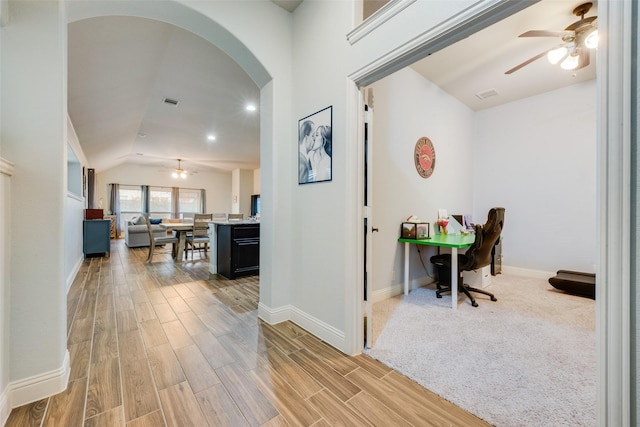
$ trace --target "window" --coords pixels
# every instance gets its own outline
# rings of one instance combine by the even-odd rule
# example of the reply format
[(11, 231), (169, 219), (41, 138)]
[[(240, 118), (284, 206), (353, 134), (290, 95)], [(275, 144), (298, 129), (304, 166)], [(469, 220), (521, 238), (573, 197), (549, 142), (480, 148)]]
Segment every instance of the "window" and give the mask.
[(157, 218), (171, 218), (172, 204), (171, 192), (172, 192), (171, 188), (153, 187), (149, 187), (149, 211), (150, 217)]
[[(133, 217), (138, 216), (144, 213), (148, 213), (150, 217), (157, 218), (181, 218), (184, 213), (203, 213), (203, 194), (204, 190), (164, 187), (125, 185), (121, 184), (119, 191), (120, 211), (121, 221), (127, 221)], [(179, 211), (175, 213), (174, 198), (178, 193)]]
[(186, 213), (202, 213), (203, 211), (201, 204), (201, 190), (193, 189), (189, 189), (179, 188), (179, 205), (181, 214)]
[(140, 186), (120, 185), (119, 194), (121, 221), (124, 223), (133, 217), (141, 214), (143, 209), (142, 200), (142, 190)]

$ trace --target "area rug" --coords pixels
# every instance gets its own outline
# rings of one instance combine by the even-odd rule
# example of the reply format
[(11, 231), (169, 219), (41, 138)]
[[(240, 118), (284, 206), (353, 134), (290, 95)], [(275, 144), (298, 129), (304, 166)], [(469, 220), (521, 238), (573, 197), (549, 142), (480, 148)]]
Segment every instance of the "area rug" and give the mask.
[(488, 297), (477, 296), (479, 307), (475, 308), (461, 296), (457, 311), (452, 310), (449, 295), (437, 300), (433, 287), (415, 289), (407, 296), (396, 297), (383, 304), (375, 303), (373, 317), (384, 318), (384, 325), (367, 353), (444, 398), (496, 426), (595, 426), (596, 374), (595, 351), (595, 301), (554, 291), (544, 280), (497, 275), (487, 289), (495, 294), (499, 301), (491, 302)]

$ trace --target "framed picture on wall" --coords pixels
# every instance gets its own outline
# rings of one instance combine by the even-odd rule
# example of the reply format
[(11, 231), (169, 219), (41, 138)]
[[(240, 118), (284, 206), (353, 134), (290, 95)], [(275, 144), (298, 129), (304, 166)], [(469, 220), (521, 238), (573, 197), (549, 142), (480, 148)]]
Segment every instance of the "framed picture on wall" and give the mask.
[(332, 181), (332, 105), (321, 110), (299, 120), (298, 127), (298, 151), (299, 157), (298, 184)]

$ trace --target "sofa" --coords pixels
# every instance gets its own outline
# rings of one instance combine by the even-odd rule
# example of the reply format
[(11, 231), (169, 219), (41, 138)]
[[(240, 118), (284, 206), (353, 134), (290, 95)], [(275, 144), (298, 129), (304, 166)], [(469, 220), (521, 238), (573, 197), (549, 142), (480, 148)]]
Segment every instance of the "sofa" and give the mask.
[[(125, 244), (129, 247), (143, 247), (151, 245), (150, 244), (149, 236), (147, 228), (145, 216), (138, 216), (130, 219), (126, 224), (124, 228)], [(152, 224), (151, 226), (154, 237), (164, 237), (167, 233), (166, 229), (161, 224)]]

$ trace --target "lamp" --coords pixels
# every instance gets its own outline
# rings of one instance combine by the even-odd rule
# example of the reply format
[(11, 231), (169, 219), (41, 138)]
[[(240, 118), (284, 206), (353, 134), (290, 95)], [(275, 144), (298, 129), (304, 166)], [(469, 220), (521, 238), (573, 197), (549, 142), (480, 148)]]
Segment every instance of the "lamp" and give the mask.
[(187, 178), (187, 174), (181, 167), (181, 159), (177, 159), (178, 161), (178, 165), (177, 169), (173, 172), (172, 173), (172, 177), (176, 179), (179, 178), (185, 179)]

